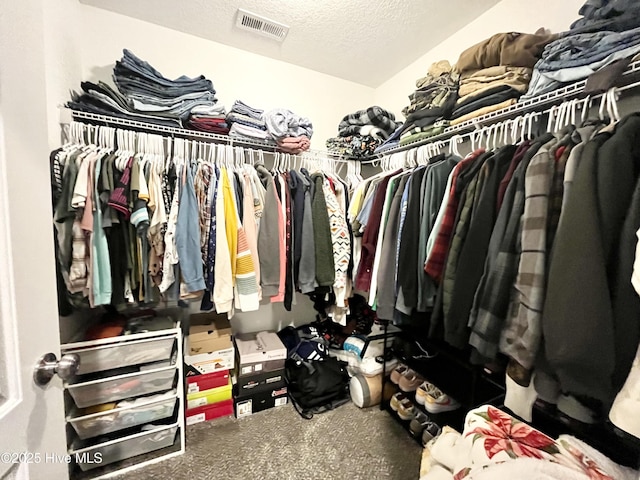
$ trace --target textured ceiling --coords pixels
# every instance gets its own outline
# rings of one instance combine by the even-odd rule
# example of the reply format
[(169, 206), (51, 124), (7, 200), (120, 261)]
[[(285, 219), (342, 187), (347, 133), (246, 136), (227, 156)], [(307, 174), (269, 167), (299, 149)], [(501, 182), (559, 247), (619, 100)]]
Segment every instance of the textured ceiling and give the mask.
[[(378, 86), (498, 2), (497, 0), (245, 0), (80, 0), (85, 4), (101, 8), (238, 48), (372, 87)], [(290, 26), (288, 37), (281, 43), (235, 27), (236, 12), (238, 7)]]

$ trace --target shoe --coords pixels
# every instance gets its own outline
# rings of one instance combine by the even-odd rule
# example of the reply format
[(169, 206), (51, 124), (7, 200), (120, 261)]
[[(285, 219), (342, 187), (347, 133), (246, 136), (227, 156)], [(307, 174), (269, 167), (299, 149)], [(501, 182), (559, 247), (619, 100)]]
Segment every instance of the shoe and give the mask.
[(407, 397), (401, 392), (397, 392), (391, 397), (390, 404), (390, 408), (395, 411), (396, 411), (397, 413), (400, 402), (406, 399)]
[(399, 387), (402, 391), (407, 392), (412, 392), (416, 390), (425, 380), (422, 376), (413, 370), (409, 369), (404, 375), (402, 375), (398, 382)]
[(412, 420), (415, 416), (417, 412), (416, 413), (416, 408), (414, 404), (408, 398), (404, 398), (403, 400), (399, 402), (397, 412), (398, 416), (403, 420), (408, 421)]
[(425, 405), (426, 397), (430, 396), (433, 391), (438, 390), (436, 386), (429, 382), (425, 381), (417, 388), (415, 397), (416, 403), (421, 405)]
[(433, 439), (441, 433), (441, 429), (437, 424), (433, 422), (428, 422), (425, 426), (422, 432), (422, 443), (424, 447)]
[(409, 426), (410, 433), (415, 437), (420, 437), (424, 429), (427, 424), (432, 422), (429, 416), (421, 411), (417, 410), (416, 413)]
[(436, 387), (426, 398), (424, 408), (430, 413), (438, 413), (455, 410), (460, 407), (460, 403), (441, 391)]
[(398, 383), (400, 379), (404, 374), (410, 370), (408, 366), (404, 364), (399, 364), (392, 372), (391, 370), (390, 379), (393, 383), (398, 384)]

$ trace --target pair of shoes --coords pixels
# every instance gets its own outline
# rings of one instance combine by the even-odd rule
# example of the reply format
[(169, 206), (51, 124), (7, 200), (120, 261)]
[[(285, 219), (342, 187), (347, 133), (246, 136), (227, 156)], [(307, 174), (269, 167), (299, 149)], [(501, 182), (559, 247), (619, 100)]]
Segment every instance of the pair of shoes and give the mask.
[(399, 403), (406, 398), (407, 398), (402, 392), (398, 392), (393, 395), (392, 396), (390, 400), (390, 408), (394, 411), (398, 412)]
[(409, 426), (410, 433), (415, 437), (421, 438), (423, 446), (440, 433), (441, 429), (429, 416), (422, 412), (418, 411), (412, 420)]
[(396, 411), (400, 419), (405, 420), (411, 420), (415, 417), (416, 413), (416, 409), (414, 405), (409, 398), (406, 397), (403, 392), (398, 392), (392, 396), (390, 403), (392, 410)]
[(404, 364), (400, 363), (395, 369), (391, 371), (390, 378), (390, 379), (393, 383), (398, 384), (400, 379), (404, 374), (410, 370), (408, 366)]
[(425, 397), (424, 408), (430, 413), (440, 413), (454, 410), (460, 407), (460, 403), (443, 392), (438, 388), (434, 386)]
[(441, 432), (441, 428), (435, 422), (429, 422), (425, 427), (422, 433), (422, 445), (425, 446), (434, 438), (438, 436)]
[(416, 408), (410, 399), (406, 398), (400, 402), (398, 408), (397, 413), (401, 420), (409, 421), (412, 420), (415, 416), (417, 412)]
[(417, 388), (415, 396), (416, 403), (421, 405), (425, 405), (427, 397), (431, 396), (431, 393), (436, 391), (437, 387), (433, 384), (427, 381), (425, 381)]
[(404, 364), (401, 364), (392, 371), (390, 378), (392, 382), (397, 384), (402, 391), (407, 392), (415, 391), (425, 380), (422, 376)]

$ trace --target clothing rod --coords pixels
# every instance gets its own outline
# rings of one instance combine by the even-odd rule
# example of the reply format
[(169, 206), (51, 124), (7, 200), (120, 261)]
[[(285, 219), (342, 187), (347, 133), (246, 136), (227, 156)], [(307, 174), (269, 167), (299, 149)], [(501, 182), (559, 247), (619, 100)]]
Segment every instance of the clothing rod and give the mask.
[[(519, 113), (529, 113), (535, 111), (536, 107), (544, 105), (560, 103), (566, 100), (582, 96), (587, 97), (583, 95), (587, 80), (586, 79), (571, 84), (561, 88), (497, 111), (489, 113), (448, 128), (440, 134), (397, 147), (391, 148), (377, 155), (381, 157), (404, 151), (433, 143), (437, 141), (448, 139), (455, 135), (468, 130), (475, 130), (500, 120), (509, 118)], [(640, 60), (630, 64), (623, 74), (622, 79), (640, 72)], [(639, 86), (640, 82), (633, 82), (616, 87), (617, 91), (622, 91)], [(592, 95), (592, 98), (600, 98), (602, 94)]]
[[(86, 122), (102, 123), (108, 125), (126, 127), (143, 130), (147, 133), (163, 133), (186, 138), (196, 138), (209, 140), (217, 143), (221, 143), (232, 146), (249, 147), (257, 147), (268, 153), (284, 153), (277, 150), (278, 146), (275, 142), (246, 139), (240, 139), (213, 133), (154, 124), (93, 113), (74, 110), (69, 110), (73, 119)], [(300, 156), (304, 154), (330, 157), (332, 161), (344, 163), (358, 160), (322, 150), (315, 150), (311, 149), (297, 154), (290, 154)], [(374, 163), (378, 160), (374, 159), (373, 160), (359, 163)]]

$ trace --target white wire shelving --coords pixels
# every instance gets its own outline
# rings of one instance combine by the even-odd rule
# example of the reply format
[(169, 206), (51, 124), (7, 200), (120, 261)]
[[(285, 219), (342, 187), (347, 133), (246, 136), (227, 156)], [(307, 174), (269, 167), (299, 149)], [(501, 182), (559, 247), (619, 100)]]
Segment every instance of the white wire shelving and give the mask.
[[(397, 147), (390, 148), (378, 154), (378, 156), (385, 156), (441, 141), (452, 137), (456, 135), (465, 134), (502, 120), (508, 119), (531, 112), (540, 111), (540, 107), (545, 107), (560, 104), (566, 101), (581, 97), (586, 97), (585, 91), (586, 79), (568, 85), (559, 89), (517, 103), (513, 105), (466, 121), (456, 125), (448, 127), (442, 133)], [(640, 81), (631, 82), (640, 72), (640, 60), (630, 64), (623, 74), (620, 84), (617, 88), (618, 91), (628, 90), (640, 86)], [(600, 98), (603, 94), (591, 95), (592, 99)]]

